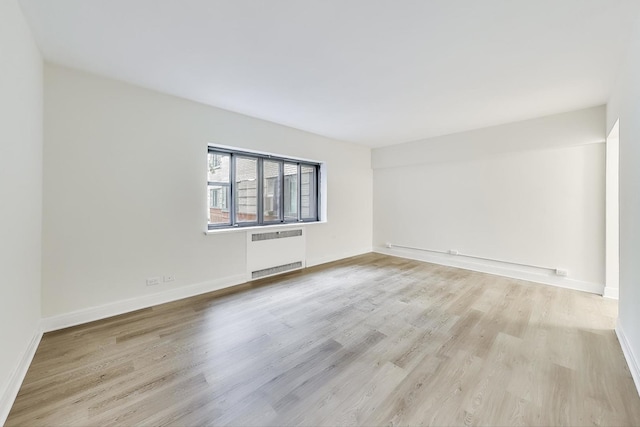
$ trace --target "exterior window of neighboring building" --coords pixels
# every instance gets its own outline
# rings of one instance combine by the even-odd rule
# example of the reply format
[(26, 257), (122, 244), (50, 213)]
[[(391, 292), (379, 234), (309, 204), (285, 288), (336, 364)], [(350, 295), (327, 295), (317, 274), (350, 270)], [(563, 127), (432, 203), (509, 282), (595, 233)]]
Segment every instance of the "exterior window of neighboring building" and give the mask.
[(224, 210), (228, 210), (227, 197), (227, 193), (226, 189), (222, 188), (210, 188), (210, 208), (214, 208)]
[(208, 154), (208, 190), (209, 210), (208, 217), (209, 229), (242, 226), (270, 225), (281, 223), (318, 221), (319, 189), (319, 164), (274, 156), (250, 153), (223, 148), (209, 147)]

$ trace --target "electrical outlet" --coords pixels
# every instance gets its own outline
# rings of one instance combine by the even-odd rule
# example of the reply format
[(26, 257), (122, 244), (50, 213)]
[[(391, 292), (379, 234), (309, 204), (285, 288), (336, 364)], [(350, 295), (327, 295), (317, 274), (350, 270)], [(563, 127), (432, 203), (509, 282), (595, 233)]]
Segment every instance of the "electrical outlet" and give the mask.
[(556, 268), (558, 269), (555, 269), (555, 274), (558, 276), (564, 277), (568, 276), (568, 270), (560, 268)]
[(175, 276), (173, 275), (167, 275), (163, 277), (163, 281), (166, 282), (171, 282), (175, 280)]
[(387, 248), (391, 248), (392, 246), (392, 244), (388, 242), (386, 244), (385, 242), (385, 247)]
[(458, 255), (459, 253), (459, 251), (451, 249), (447, 252), (449, 252), (449, 254), (454, 255)]
[(161, 280), (161, 278), (159, 277), (152, 277), (146, 279), (146, 285), (148, 286), (152, 286), (159, 285)]

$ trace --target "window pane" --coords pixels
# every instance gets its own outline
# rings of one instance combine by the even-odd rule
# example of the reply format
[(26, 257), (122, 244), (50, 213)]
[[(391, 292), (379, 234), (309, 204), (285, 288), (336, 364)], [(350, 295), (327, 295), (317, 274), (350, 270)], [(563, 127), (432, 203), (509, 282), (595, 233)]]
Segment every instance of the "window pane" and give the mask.
[(215, 153), (209, 152), (208, 157), (208, 181), (218, 183), (230, 183), (230, 155), (225, 153)]
[(317, 217), (316, 212), (316, 201), (314, 196), (316, 183), (316, 168), (313, 166), (305, 165), (301, 165), (301, 218), (308, 219)]
[(298, 187), (297, 183), (298, 179), (298, 167), (296, 164), (286, 163), (284, 165), (284, 216), (285, 220), (298, 220)]
[(229, 198), (230, 187), (227, 185), (209, 185), (208, 188), (209, 223), (213, 225), (230, 225)]
[(280, 208), (281, 193), (280, 162), (275, 161), (263, 160), (263, 220), (266, 222), (280, 221), (280, 216), (281, 206)]
[(242, 157), (235, 157), (236, 162), (235, 167), (235, 202), (236, 222), (240, 223), (249, 222), (257, 222), (257, 159)]

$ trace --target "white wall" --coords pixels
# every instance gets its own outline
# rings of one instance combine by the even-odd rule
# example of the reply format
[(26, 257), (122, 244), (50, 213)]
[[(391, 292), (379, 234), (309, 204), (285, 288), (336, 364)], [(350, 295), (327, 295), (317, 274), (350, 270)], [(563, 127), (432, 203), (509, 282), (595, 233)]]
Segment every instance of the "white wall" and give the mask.
[[(604, 221), (605, 131), (604, 106), (589, 109), (373, 150), (372, 159), (374, 174), (374, 246), (379, 251), (595, 292), (602, 292), (604, 280), (605, 225)], [(550, 268), (532, 268), (508, 263), (484, 261), (473, 258), (395, 248), (389, 250), (383, 247), (387, 242), (392, 244), (445, 251), (452, 249), (465, 254)], [(570, 272), (567, 278), (558, 277), (549, 269), (566, 268)]]
[(636, 386), (640, 388), (640, 304), (640, 19), (627, 56), (621, 67), (615, 88), (607, 108), (607, 130), (611, 129), (619, 118), (619, 204), (620, 248), (619, 293), (619, 315), (617, 331), (626, 352), (627, 360), (634, 375)]
[(40, 289), (42, 168), (42, 59), (15, 0), (2, 0), (0, 4), (0, 341), (0, 424), (2, 424), (7, 411), (17, 391), (15, 382), (22, 379), (17, 372), (37, 334), (40, 315)]
[(606, 144), (606, 209), (605, 207), (606, 226), (605, 285), (604, 296), (608, 298), (618, 299), (619, 293), (619, 127), (616, 121), (615, 127), (608, 133)]
[[(307, 225), (307, 264), (311, 265), (370, 251), (372, 239), (372, 176), (369, 148), (337, 141), (81, 72), (52, 65), (45, 65), (45, 108), (43, 262), (43, 315), (47, 317), (196, 285), (202, 289), (229, 285), (245, 279), (245, 233), (203, 234), (206, 224), (206, 143), (215, 143), (323, 161), (328, 170), (328, 224)], [(176, 282), (149, 288), (145, 286), (145, 277), (176, 275)]]

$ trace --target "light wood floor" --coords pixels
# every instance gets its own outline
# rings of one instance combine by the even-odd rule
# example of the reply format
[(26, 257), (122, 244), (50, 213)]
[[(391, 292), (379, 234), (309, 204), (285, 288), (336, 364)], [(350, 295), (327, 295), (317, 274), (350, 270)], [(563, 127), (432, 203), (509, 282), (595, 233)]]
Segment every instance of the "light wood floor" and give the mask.
[(483, 425), (640, 425), (640, 401), (614, 333), (615, 302), (595, 295), (381, 255), (370, 254), (247, 285), (241, 293), (208, 294), (45, 335), (8, 419), (7, 426), (142, 425)]

